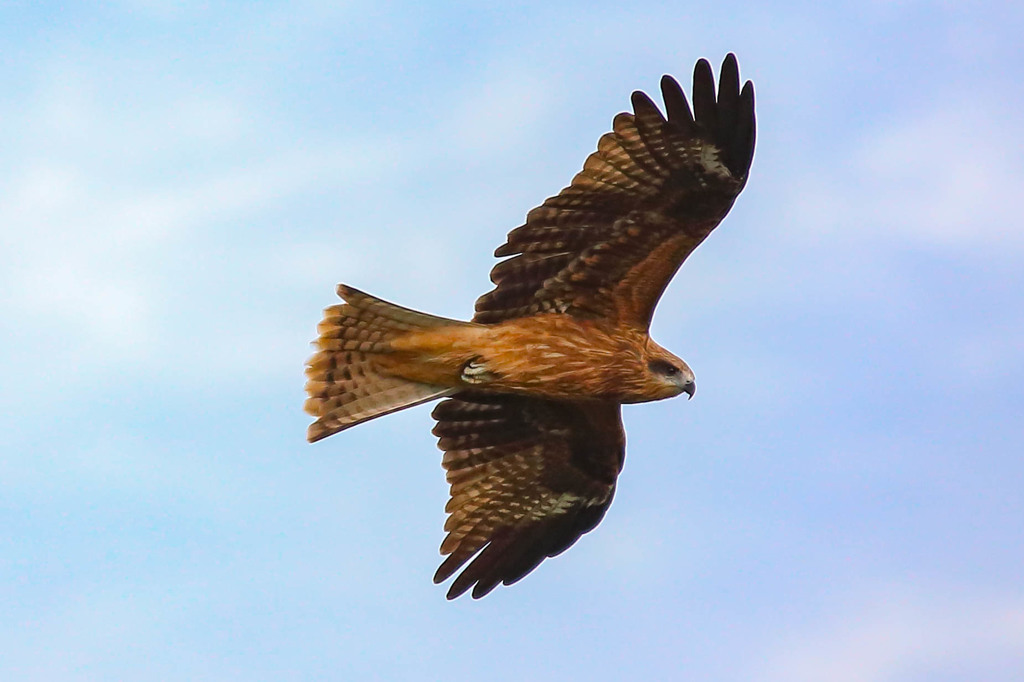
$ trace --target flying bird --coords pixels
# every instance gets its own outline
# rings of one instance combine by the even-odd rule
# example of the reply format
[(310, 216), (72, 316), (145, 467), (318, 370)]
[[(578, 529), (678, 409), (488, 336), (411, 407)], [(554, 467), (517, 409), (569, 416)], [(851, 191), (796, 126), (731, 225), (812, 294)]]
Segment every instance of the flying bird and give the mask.
[(676, 80), (666, 75), (661, 81), (666, 117), (643, 91), (631, 95), (633, 113), (620, 113), (569, 186), (528, 213), (525, 224), (511, 231), (494, 255), (502, 259), (490, 272), (495, 288), (477, 299), (472, 322), (442, 318), (398, 306), (342, 284), (336, 290), (343, 303), (328, 307), (318, 327), (315, 355), (308, 361), (305, 410), (316, 418), (307, 431), (311, 443), (368, 420), (442, 397), (432, 414), (450, 489), (442, 552), (446, 557), (433, 578), (439, 584), (461, 570), (446, 594), (451, 600), (471, 589), (474, 599), (521, 579), (546, 558), (560, 554), (599, 523), (611, 503), (626, 451), (620, 405), (695, 394), (694, 375), (687, 363), (650, 339), (649, 328), (656, 303), (680, 265), (724, 218), (747, 181), (755, 143), (754, 90), (750, 80), (741, 89), (736, 58), (729, 53), (722, 64), (717, 92), (711, 66), (703, 58), (695, 64), (691, 106)]

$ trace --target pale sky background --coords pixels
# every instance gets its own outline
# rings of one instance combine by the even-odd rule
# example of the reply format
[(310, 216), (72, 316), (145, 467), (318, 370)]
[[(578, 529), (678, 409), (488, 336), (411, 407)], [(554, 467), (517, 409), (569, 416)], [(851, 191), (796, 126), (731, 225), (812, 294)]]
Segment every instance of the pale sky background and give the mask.
[[(1020, 680), (1024, 670), (1024, 146), (1024, 4), (1007, 2), (623, 3), (203, 3), (143, 1), (71, 4), (7, 2), (0, 11), (0, 680), (729, 680), (758, 682)], [(518, 584), (479, 600), (448, 601), (430, 579), (437, 565), (447, 491), (427, 406), (389, 417), (310, 446), (304, 442), (303, 368), (320, 314), (339, 280), (411, 307), (464, 319), (488, 284), (492, 251), (535, 205), (567, 184), (636, 87), (652, 93), (666, 71), (686, 82), (699, 56), (718, 64), (730, 50), (757, 87), (759, 137), (750, 182), (726, 221), (691, 258), (660, 303), (653, 335), (695, 368), (697, 397), (626, 408), (628, 454), (615, 501), (600, 527)]]

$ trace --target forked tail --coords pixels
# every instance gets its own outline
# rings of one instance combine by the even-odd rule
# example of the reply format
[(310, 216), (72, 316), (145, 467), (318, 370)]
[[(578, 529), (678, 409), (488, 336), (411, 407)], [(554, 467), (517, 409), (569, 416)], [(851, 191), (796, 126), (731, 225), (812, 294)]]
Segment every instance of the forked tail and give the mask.
[(318, 419), (308, 427), (308, 442), (314, 442), (362, 422), (453, 393), (452, 388), (413, 381), (382, 372), (373, 357), (389, 353), (393, 339), (407, 332), (461, 324), (465, 323), (418, 312), (392, 304), (340, 283), (336, 292), (346, 302), (326, 308), (323, 319), (318, 325), (317, 353), (307, 362), (305, 411)]

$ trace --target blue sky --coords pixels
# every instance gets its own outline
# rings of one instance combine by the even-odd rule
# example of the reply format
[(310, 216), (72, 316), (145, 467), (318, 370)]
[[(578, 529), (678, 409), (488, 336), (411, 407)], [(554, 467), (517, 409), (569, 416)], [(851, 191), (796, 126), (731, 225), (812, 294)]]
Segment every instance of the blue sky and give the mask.
[[(1024, 665), (1024, 462), (1024, 229), (1022, 10), (1003, 3), (911, 2), (651, 4), (466, 4), (109, 2), (92, 4), (6, 3), (0, 11), (0, 312), (0, 677), (38, 680), (524, 679), (693, 679), (777, 681), (1017, 680)], [(533, 206), (566, 185), (635, 88), (654, 93), (662, 72), (687, 80), (697, 57), (717, 65), (729, 50), (758, 90), (759, 140), (750, 182), (727, 220), (689, 260), (661, 302), (652, 333), (694, 368), (700, 388), (695, 399), (627, 407), (628, 458), (614, 504), (599, 529), (513, 587), (450, 603), (430, 579), (438, 563), (446, 488), (426, 406), (397, 414), (310, 446), (304, 442), (303, 367), (320, 313), (340, 280), (413, 308), (464, 319), (487, 284), (492, 251)]]

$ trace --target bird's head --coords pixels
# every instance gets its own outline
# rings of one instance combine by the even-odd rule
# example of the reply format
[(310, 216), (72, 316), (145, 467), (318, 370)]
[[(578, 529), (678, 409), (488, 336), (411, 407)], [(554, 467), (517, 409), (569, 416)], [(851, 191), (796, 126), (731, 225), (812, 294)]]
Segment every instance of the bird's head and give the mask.
[(674, 397), (685, 392), (691, 399), (695, 391), (694, 373), (684, 361), (652, 342), (648, 347), (648, 356), (646, 360), (647, 379), (646, 383), (651, 396), (650, 400), (657, 400)]

